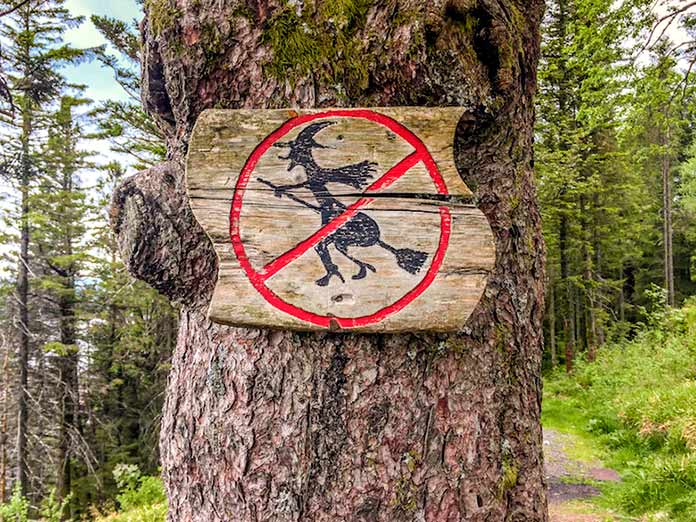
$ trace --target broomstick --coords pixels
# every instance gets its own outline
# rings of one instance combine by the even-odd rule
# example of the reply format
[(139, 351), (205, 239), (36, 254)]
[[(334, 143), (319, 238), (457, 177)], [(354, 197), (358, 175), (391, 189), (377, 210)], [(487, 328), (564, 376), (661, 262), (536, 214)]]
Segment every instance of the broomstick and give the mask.
[[(395, 255), (398, 266), (404, 270), (414, 275), (420, 271), (428, 258), (428, 254), (418, 251), (406, 248), (402, 249), (398, 249), (384, 242), (380, 239), (376, 244)], [(307, 202), (288, 191), (280, 191), (282, 195), (314, 211), (319, 214), (321, 214), (320, 208)], [(257, 178), (258, 181), (278, 192), (279, 187), (268, 181), (261, 178)]]
[[(320, 208), (307, 202), (288, 191), (282, 190), (281, 194), (287, 197), (291, 200), (296, 202), (314, 211), (319, 214), (321, 214)], [(258, 181), (273, 189), (275, 192), (279, 192), (280, 187), (277, 186), (272, 183), (261, 178), (257, 178)]]

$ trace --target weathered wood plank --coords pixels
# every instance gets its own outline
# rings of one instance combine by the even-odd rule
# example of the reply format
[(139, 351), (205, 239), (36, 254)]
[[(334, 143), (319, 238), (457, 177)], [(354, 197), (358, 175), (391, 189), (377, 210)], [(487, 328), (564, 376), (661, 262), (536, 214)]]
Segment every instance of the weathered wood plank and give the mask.
[(454, 108), (387, 108), (364, 110), (208, 110), (199, 119), (190, 142), (187, 166), (187, 184), (194, 214), (213, 241), (220, 260), (220, 274), (209, 312), (210, 319), (224, 324), (310, 330), (344, 330), (368, 332), (453, 331), (461, 328), (479, 301), (495, 261), (495, 248), (491, 229), (456, 170), (453, 158), (453, 138), (461, 110)]

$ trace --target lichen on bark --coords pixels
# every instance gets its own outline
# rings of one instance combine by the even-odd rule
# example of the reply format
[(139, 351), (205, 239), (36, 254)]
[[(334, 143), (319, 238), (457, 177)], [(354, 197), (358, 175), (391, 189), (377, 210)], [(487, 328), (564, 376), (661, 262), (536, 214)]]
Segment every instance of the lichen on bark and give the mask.
[[(170, 498), (170, 521), (389, 521), (547, 521), (541, 456), (540, 403), (540, 368), (544, 259), (531, 165), (533, 103), (542, 1), (532, 0), (147, 0), (144, 23), (143, 102), (167, 136), (169, 162), (125, 182), (114, 195), (113, 222), (128, 269), (183, 305), (179, 338), (173, 361), (161, 436), (163, 473)], [(191, 215), (184, 185), (183, 164), (189, 137), (198, 115), (207, 108), (255, 108), (453, 104), (463, 109), (454, 144), (457, 169), (472, 190), (496, 237), (497, 263), (481, 303), (463, 331), (450, 335), (358, 336), (228, 328), (210, 323), (204, 314), (217, 275), (217, 260), (207, 238)]]

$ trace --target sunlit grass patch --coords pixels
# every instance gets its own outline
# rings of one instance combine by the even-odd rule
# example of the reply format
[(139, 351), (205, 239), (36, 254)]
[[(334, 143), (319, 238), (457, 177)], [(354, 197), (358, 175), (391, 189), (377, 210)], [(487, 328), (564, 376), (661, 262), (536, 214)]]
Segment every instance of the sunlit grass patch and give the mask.
[(559, 371), (548, 377), (545, 384), (543, 421), (545, 426), (573, 435), (573, 444), (566, 449), (570, 458), (585, 461), (600, 459), (621, 474), (623, 482), (600, 485), (603, 495), (597, 502), (604, 506), (615, 508), (639, 520), (658, 519), (664, 515), (671, 522), (696, 522), (696, 303), (666, 315), (660, 324), (646, 330), (633, 340), (604, 347), (595, 363), (578, 362), (574, 373), (568, 376)]

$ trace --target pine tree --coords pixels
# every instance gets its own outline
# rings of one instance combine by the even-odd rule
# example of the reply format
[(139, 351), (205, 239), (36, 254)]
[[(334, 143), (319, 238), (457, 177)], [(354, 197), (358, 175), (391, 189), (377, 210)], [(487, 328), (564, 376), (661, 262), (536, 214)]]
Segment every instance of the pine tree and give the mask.
[(87, 477), (75, 491), (79, 503), (84, 505), (113, 496), (117, 487), (113, 480), (113, 471), (117, 464), (134, 464), (145, 473), (156, 474), (159, 466), (158, 439), (164, 388), (169, 368), (169, 362), (176, 339), (177, 315), (165, 298), (141, 282), (133, 280), (119, 258), (116, 240), (109, 226), (107, 210), (113, 188), (124, 176), (124, 167), (115, 162), (104, 166), (104, 173), (97, 186), (97, 199), (94, 206), (99, 212), (91, 228), (92, 236), (90, 250), (95, 254), (89, 270), (90, 282), (87, 288), (89, 323), (85, 331), (85, 340), (90, 349), (83, 378), (85, 413), (89, 419), (87, 436), (97, 450), (99, 491), (94, 491), (94, 481)]
[(125, 157), (135, 170), (141, 170), (163, 159), (166, 153), (163, 136), (154, 119), (142, 109), (140, 98), (140, 69), (141, 47), (136, 28), (122, 21), (108, 17), (92, 16), (91, 21), (117, 52), (112, 55), (106, 48), (102, 48), (98, 54), (99, 60), (114, 73), (115, 80), (119, 83), (127, 97), (126, 101), (112, 100), (104, 101), (94, 110), (93, 114), (98, 124), (98, 131), (94, 137), (109, 140), (112, 151)]
[[(540, 194), (545, 220), (545, 236), (549, 249), (550, 272), (555, 308), (550, 314), (554, 321), (561, 317), (566, 368), (570, 371), (577, 351), (584, 347), (591, 360), (605, 339), (610, 315), (605, 308), (620, 295), (622, 272), (620, 257), (626, 246), (620, 244), (627, 232), (627, 223), (636, 195), (631, 193), (633, 182), (630, 171), (623, 171), (618, 135), (623, 109), (629, 50), (624, 44), (626, 35), (636, 34), (643, 24), (645, 2), (626, 1), (619, 4), (610, 0), (558, 0), (550, 3), (545, 23), (538, 103), (537, 169), (540, 180)], [(549, 331), (555, 337), (548, 343), (555, 347), (556, 324)]]
[(70, 493), (73, 476), (72, 460), (76, 455), (75, 445), (79, 439), (81, 428), (79, 401), (79, 362), (78, 331), (82, 298), (78, 285), (88, 259), (86, 234), (88, 210), (85, 191), (79, 178), (79, 170), (85, 167), (87, 154), (78, 148), (83, 132), (76, 120), (75, 110), (90, 102), (71, 96), (63, 96), (56, 112), (50, 115), (47, 141), (41, 156), (41, 175), (37, 182), (37, 189), (31, 200), (33, 209), (32, 219), (36, 264), (41, 277), (34, 283), (46, 303), (48, 320), (55, 325), (56, 336), (48, 339), (44, 349), (52, 354), (57, 372), (58, 426), (56, 485), (56, 498), (59, 503)]
[[(652, 224), (652, 243), (662, 248), (656, 249), (649, 243), (644, 248), (643, 270), (638, 273), (637, 288), (647, 288), (652, 284), (660, 284), (665, 290), (667, 305), (674, 306), (680, 293), (680, 286), (688, 282), (688, 276), (677, 282), (675, 262), (683, 264), (677, 257), (677, 252), (682, 250), (674, 245), (674, 213), (678, 181), (679, 163), (686, 158), (693, 114), (693, 83), (689, 76), (680, 71), (677, 60), (672, 53), (673, 44), (666, 39), (652, 45), (652, 51), (648, 63), (637, 70), (633, 81), (634, 93), (627, 116), (623, 140), (630, 157), (630, 168), (640, 174), (650, 206), (646, 221)], [(686, 257), (683, 272), (688, 272), (689, 256), (686, 252), (679, 254)]]
[(696, 144), (693, 140), (687, 151), (685, 161), (681, 166), (679, 174), (680, 182), (678, 190), (677, 225), (685, 245), (684, 252), (684, 280), (682, 284), (685, 288), (684, 293), (688, 295), (696, 295)]
[(18, 6), (9, 16), (3, 17), (0, 34), (8, 42), (3, 66), (9, 79), (9, 87), (14, 96), (18, 109), (17, 121), (13, 118), (4, 121), (12, 128), (4, 145), (3, 164), (13, 165), (11, 174), (17, 184), (20, 197), (20, 243), (17, 282), (17, 298), (19, 305), (18, 329), (19, 345), (18, 361), (19, 369), (17, 476), (22, 494), (27, 494), (28, 373), (31, 335), (29, 291), (30, 279), (30, 198), (37, 174), (37, 134), (40, 113), (49, 103), (58, 97), (65, 85), (65, 80), (59, 71), (60, 67), (83, 59), (86, 53), (63, 44), (61, 37), (66, 30), (79, 24), (80, 20), (71, 16), (63, 6), (64, 0), (31, 0)]

